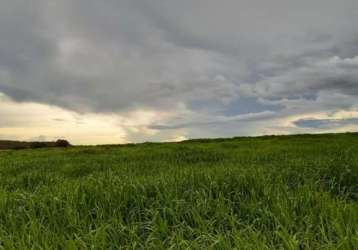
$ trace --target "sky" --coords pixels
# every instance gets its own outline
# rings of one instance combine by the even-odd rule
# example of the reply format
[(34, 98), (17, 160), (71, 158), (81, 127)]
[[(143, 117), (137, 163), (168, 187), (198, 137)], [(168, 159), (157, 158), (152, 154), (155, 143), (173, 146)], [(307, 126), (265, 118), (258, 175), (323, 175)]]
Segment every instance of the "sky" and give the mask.
[(52, 140), (64, 138), (75, 144), (97, 144), (154, 141), (177, 141), (193, 138), (252, 136), (271, 134), (319, 133), (358, 131), (358, 0), (220, 0), (63, 0), (59, 1), (37, 0), (0, 0), (0, 139), (23, 140)]

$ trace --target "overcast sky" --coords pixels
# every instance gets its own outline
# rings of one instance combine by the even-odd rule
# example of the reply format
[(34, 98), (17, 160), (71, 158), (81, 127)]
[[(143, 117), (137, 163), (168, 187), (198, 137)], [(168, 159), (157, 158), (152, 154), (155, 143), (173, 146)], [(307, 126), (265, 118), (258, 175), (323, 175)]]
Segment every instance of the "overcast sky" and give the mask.
[(63, 0), (59, 1), (37, 0), (0, 0), (0, 139), (35, 140), (52, 140), (58, 138), (65, 138), (76, 144), (89, 144), (181, 140), (188, 138), (275, 134), (358, 131), (358, 0), (352, 0), (179, 0)]

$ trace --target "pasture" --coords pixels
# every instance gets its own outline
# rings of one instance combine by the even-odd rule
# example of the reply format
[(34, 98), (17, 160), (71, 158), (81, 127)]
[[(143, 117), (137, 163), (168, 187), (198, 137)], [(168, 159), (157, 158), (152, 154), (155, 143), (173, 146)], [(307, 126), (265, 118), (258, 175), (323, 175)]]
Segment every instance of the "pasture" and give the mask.
[(204, 140), (195, 140), (178, 143), (147, 143), (132, 145), (35, 149), (0, 151), (0, 249), (358, 249), (358, 133), (337, 134), (282, 136)]

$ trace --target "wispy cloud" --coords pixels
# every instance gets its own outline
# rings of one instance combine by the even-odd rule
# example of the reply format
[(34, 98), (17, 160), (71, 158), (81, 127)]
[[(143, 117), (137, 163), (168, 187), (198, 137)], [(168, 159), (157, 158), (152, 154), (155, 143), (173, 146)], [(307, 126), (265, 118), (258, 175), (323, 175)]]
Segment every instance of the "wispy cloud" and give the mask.
[(301, 119), (294, 122), (295, 125), (299, 127), (306, 128), (317, 128), (321, 129), (334, 128), (338, 128), (344, 126), (353, 124), (354, 125), (358, 125), (358, 118), (337, 119), (317, 119), (313, 118), (311, 119)]

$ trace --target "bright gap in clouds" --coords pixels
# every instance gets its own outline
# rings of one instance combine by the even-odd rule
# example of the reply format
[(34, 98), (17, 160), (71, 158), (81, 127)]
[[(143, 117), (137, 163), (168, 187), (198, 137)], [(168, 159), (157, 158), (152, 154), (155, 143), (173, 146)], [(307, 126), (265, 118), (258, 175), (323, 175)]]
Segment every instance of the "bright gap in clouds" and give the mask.
[[(168, 115), (166, 114), (142, 110), (128, 113), (124, 115), (88, 113), (79, 113), (54, 106), (43, 104), (23, 102), (25, 103), (17, 103), (0, 93), (0, 130), (0, 139), (6, 139), (32, 141), (55, 140), (61, 138), (69, 139), (74, 144), (110, 144), (127, 143), (141, 141), (155, 136), (159, 132), (146, 128), (151, 123)], [(173, 140), (184, 137), (180, 135), (173, 134)]]
[[(79, 113), (50, 105), (26, 102), (22, 103), (15, 102), (3, 94), (0, 95), (0, 139), (35, 141), (55, 140), (61, 138), (69, 139), (75, 145), (92, 144), (113, 144), (150, 141), (182, 141), (189, 138), (215, 137), (216, 130), (226, 126), (229, 130), (236, 126), (242, 135), (258, 135), (273, 134), (338, 132), (357, 131), (358, 109), (349, 111), (339, 111), (334, 113), (314, 112), (291, 116), (280, 115), (270, 112), (263, 112), (260, 116), (254, 113), (247, 115), (228, 117), (219, 116), (215, 118), (209, 116), (201, 115), (201, 124), (196, 124), (196, 115), (185, 109), (179, 108), (189, 122), (181, 126), (165, 127), (161, 128), (154, 124), (171, 122), (179, 118), (172, 114), (152, 111), (139, 110), (123, 114), (111, 114)], [(318, 127), (314, 124), (324, 124)], [(197, 131), (198, 126), (202, 131)]]

